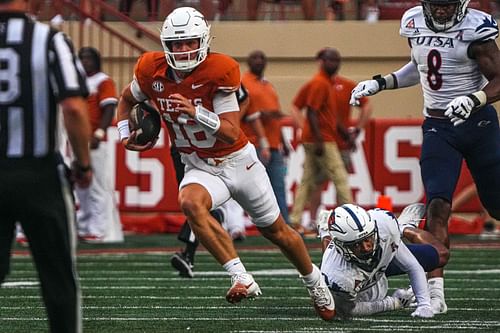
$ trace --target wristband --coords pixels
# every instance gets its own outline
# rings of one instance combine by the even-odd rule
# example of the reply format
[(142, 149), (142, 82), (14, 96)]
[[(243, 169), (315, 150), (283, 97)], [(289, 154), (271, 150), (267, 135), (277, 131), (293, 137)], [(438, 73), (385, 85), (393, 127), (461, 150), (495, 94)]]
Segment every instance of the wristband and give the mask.
[(130, 136), (130, 131), (128, 121), (128, 119), (126, 119), (118, 122), (117, 126), (118, 128), (120, 139), (120, 141), (122, 141)]
[(195, 113), (194, 117), (195, 121), (199, 124), (211, 134), (215, 134), (220, 127), (220, 119), (217, 114), (206, 109), (200, 105), (196, 105), (195, 108)]
[(93, 136), (100, 141), (101, 141), (105, 138), (105, 134), (106, 134), (105, 130), (101, 128), (99, 128), (94, 131)]
[(270, 146), (268, 141), (266, 137), (263, 137), (259, 138), (259, 147), (262, 149), (268, 149)]
[(379, 74), (380, 75), (376, 75), (371, 78), (377, 82), (379, 86), (379, 90), (384, 90), (386, 88), (387, 84), (386, 79), (384, 78)]
[(484, 106), (487, 102), (487, 96), (485, 92), (481, 90), (471, 94), (467, 95), (474, 103), (474, 106), (477, 108)]

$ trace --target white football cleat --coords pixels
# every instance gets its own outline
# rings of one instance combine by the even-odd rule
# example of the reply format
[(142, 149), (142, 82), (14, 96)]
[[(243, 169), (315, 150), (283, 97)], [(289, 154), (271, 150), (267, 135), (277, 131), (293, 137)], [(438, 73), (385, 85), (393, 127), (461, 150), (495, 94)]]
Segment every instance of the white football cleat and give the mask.
[(443, 314), (447, 313), (447, 306), (443, 294), (433, 293), (431, 289), (430, 294), (430, 301), (432, 310), (434, 314)]
[(228, 291), (226, 295), (226, 300), (231, 303), (237, 303), (246, 298), (250, 299), (258, 296), (262, 294), (261, 290), (257, 283), (254, 280), (251, 274), (245, 272), (245, 273), (234, 274), (231, 278), (232, 287)]
[(405, 308), (410, 307), (410, 306), (414, 301), (415, 303), (415, 296), (411, 287), (410, 288), (404, 289), (396, 289), (392, 295), (394, 298), (398, 299), (404, 309)]
[(425, 215), (426, 211), (425, 204), (421, 203), (416, 203), (408, 205), (404, 208), (398, 218), (398, 222), (400, 227), (401, 234), (405, 228), (410, 227), (417, 228)]
[(323, 320), (328, 321), (332, 320), (336, 316), (335, 304), (334, 299), (322, 275), (318, 283), (311, 287), (307, 287), (308, 292), (312, 299), (314, 307), (317, 313)]
[(414, 312), (412, 313), (411, 314), (412, 317), (423, 318), (430, 318), (434, 317), (434, 313), (432, 308), (429, 306), (418, 306)]

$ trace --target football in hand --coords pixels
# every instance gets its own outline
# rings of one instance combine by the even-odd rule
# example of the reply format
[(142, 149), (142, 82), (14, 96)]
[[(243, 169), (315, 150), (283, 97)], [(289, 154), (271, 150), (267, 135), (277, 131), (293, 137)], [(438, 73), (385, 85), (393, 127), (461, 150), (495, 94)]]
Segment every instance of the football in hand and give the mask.
[(139, 103), (134, 106), (131, 110), (129, 116), (129, 125), (131, 131), (136, 131), (136, 143), (143, 145), (151, 141), (154, 141), (158, 136), (161, 129), (161, 118), (159, 113), (154, 107), (149, 104), (145, 103)]

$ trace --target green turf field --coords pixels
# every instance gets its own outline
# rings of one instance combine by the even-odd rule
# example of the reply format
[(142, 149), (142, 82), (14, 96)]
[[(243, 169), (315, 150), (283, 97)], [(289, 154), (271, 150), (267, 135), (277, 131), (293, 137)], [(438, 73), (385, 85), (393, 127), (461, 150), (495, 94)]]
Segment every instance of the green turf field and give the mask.
[[(431, 332), (500, 332), (500, 248), (491, 242), (485, 246), (462, 245), (452, 250), (452, 258), (446, 270), (446, 294), (449, 313), (429, 320), (418, 320), (410, 317), (410, 309), (342, 322), (322, 322), (315, 314), (306, 291), (292, 267), (279, 252), (268, 247), (268, 242), (259, 237), (250, 237), (245, 242), (238, 244), (240, 255), (249, 271), (253, 273), (263, 292), (262, 298), (252, 301), (245, 301), (239, 305), (232, 305), (226, 302), (224, 296), (231, 281), (209, 254), (203, 251), (196, 258), (196, 275), (194, 279), (182, 279), (170, 268), (169, 257), (178, 244), (174, 236), (157, 235), (153, 236), (130, 236), (124, 245), (81, 246), (78, 262), (83, 298), (84, 333), (193, 332), (375, 332), (392, 331), (409, 332), (414, 331)], [(31, 258), (17, 247), (7, 285), (0, 289), (0, 333), (18, 333), (47, 332), (47, 323)], [(409, 283), (406, 277), (390, 278), (391, 288), (405, 287)], [(319, 262), (320, 252), (314, 240), (308, 240), (314, 260)]]

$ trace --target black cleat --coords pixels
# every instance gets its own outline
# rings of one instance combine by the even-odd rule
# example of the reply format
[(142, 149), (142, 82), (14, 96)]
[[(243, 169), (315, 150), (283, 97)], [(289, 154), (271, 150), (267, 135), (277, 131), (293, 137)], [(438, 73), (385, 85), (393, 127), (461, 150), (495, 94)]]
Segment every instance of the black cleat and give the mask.
[(183, 277), (192, 278), (194, 277), (194, 273), (193, 270), (194, 266), (188, 258), (182, 253), (176, 252), (171, 258), (171, 263), (174, 268), (179, 272), (179, 276)]

